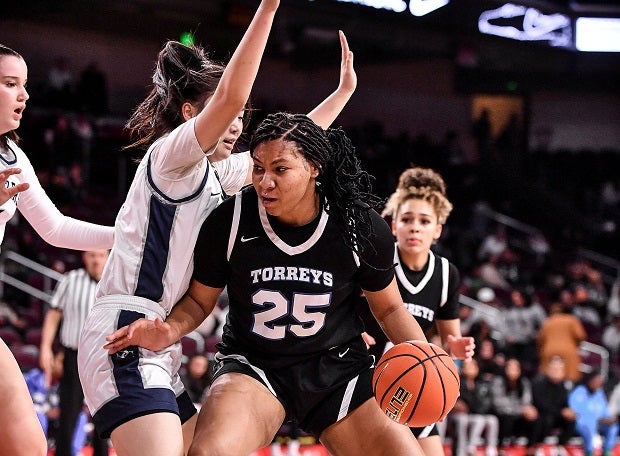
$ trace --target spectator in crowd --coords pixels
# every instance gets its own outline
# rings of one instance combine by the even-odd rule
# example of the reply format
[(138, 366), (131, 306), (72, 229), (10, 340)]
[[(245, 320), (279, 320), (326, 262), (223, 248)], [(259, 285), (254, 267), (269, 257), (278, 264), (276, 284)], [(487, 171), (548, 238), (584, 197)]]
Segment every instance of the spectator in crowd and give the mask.
[(499, 437), (502, 444), (508, 445), (512, 444), (515, 436), (525, 436), (532, 442), (533, 423), (538, 419), (538, 411), (533, 404), (532, 391), (532, 386), (529, 379), (523, 374), (520, 361), (516, 358), (508, 358), (502, 374), (495, 376), (492, 380), (492, 394), (494, 410), (499, 419), (500, 427)]
[(616, 417), (611, 414), (607, 398), (603, 389), (604, 380), (599, 370), (594, 370), (584, 375), (583, 383), (574, 388), (569, 394), (569, 405), (576, 415), (575, 430), (582, 438), (586, 456), (594, 456), (594, 437), (599, 433), (603, 440), (603, 456), (611, 456), (617, 441), (619, 428)]
[(107, 78), (105, 74), (100, 68), (98, 62), (92, 61), (81, 71), (77, 87), (77, 100), (78, 108), (90, 114), (97, 115), (102, 115), (108, 113), (108, 89)]
[(508, 243), (507, 231), (505, 225), (497, 224), (494, 231), (487, 234), (483, 239), (477, 251), (477, 258), (480, 260), (485, 260), (490, 256), (494, 256), (498, 258), (505, 254), (506, 254), (511, 258), (516, 258), (516, 255), (511, 250)]
[(69, 63), (66, 57), (61, 56), (54, 59), (47, 75), (46, 87), (47, 95), (47, 100), (50, 106), (64, 108), (73, 108), (73, 91), (74, 77), (69, 67)]
[(609, 399), (609, 405), (610, 415), (620, 421), (620, 381), (614, 387), (611, 392)]
[[(25, 380), (33, 400), (39, 421), (51, 447), (57, 448), (58, 442), (60, 408), (59, 397), (59, 384), (64, 374), (64, 351), (56, 350), (53, 355), (51, 374), (45, 372), (39, 368), (33, 368), (24, 374)], [(71, 434), (71, 456), (79, 456), (87, 440), (87, 434), (85, 426), (88, 421), (87, 414), (81, 411)]]
[(507, 309), (503, 312), (506, 338), (505, 354), (510, 357), (518, 358), (527, 374), (536, 370), (538, 363), (538, 357), (536, 349), (536, 342), (538, 335), (538, 331), (547, 317), (546, 313), (540, 304), (533, 301), (531, 295), (524, 290), (516, 288), (512, 290), (510, 294), (510, 301)]
[(484, 286), (477, 291), (476, 295), (479, 302), (484, 305), (478, 306), (472, 311), (470, 331), (475, 334), (469, 334), (478, 339), (491, 338), (495, 344), (503, 347), (506, 333), (503, 316), (504, 306), (493, 289), (487, 286)]
[(497, 416), (493, 414), (493, 391), (491, 382), (481, 377), (476, 358), (463, 361), (461, 369), (461, 380), (460, 395), (450, 415), (455, 424), (456, 432), (456, 456), (468, 456), (476, 453), (476, 448), (479, 442), (483, 440), (486, 446), (486, 456), (493, 456), (497, 454), (499, 423)]
[[(53, 366), (53, 344), (57, 334), (60, 330), (60, 342), (64, 350), (63, 374), (59, 385), (60, 415), (55, 456), (72, 456), (72, 436), (84, 404), (84, 396), (77, 369), (77, 351), (80, 334), (86, 318), (95, 301), (96, 288), (109, 255), (108, 249), (101, 250), (87, 251), (82, 254), (83, 267), (66, 273), (64, 278), (58, 285), (52, 296), (49, 309), (43, 323), (40, 347), (40, 366), (46, 374), (50, 376)], [(95, 435), (93, 439), (94, 456), (108, 456), (108, 439), (100, 439)]]
[(63, 363), (64, 353), (61, 351), (57, 351), (53, 354), (51, 372), (47, 373), (38, 368), (33, 368), (23, 374), (35, 407), (36, 413), (44, 433), (49, 439), (52, 432), (50, 428), (55, 427), (51, 422), (57, 422), (59, 414), (58, 387), (58, 383), (63, 374)]
[(603, 329), (602, 338), (602, 345), (609, 351), (611, 362), (616, 362), (620, 353), (620, 314), (614, 316), (611, 323)]
[(0, 327), (8, 326), (14, 328), (18, 333), (23, 333), (27, 326), (26, 320), (19, 315), (9, 304), (3, 300), (0, 300)]
[(204, 354), (198, 353), (190, 357), (186, 365), (185, 371), (182, 372), (181, 377), (186, 390), (188, 393), (193, 403), (199, 407), (203, 400), (212, 380), (212, 370), (209, 364), (209, 359)]
[(562, 358), (566, 365), (566, 371), (567, 379), (573, 382), (577, 382), (581, 378), (580, 365), (581, 359), (579, 351), (579, 347), (582, 341), (586, 340), (587, 335), (583, 326), (579, 319), (567, 312), (563, 305), (559, 302), (555, 302), (550, 306), (549, 315), (539, 331), (538, 340), (538, 350), (540, 361), (539, 370), (544, 372), (551, 358), (558, 356)]
[(620, 315), (620, 278), (617, 278), (612, 285), (609, 295), (609, 299), (607, 303), (607, 315), (610, 316)]
[(475, 274), (480, 283), (486, 287), (488, 287), (500, 290), (508, 290), (511, 288), (511, 284), (506, 275), (502, 265), (502, 257), (498, 254), (488, 254), (481, 260), (482, 262), (477, 266)]
[(580, 320), (588, 332), (588, 338), (597, 344), (599, 342), (598, 338), (602, 328), (602, 322), (600, 314), (597, 308), (595, 308), (590, 300), (589, 292), (585, 283), (575, 283), (570, 286), (570, 291), (572, 294), (572, 304), (571, 313)]
[(533, 379), (532, 388), (533, 404), (538, 411), (539, 419), (535, 422), (529, 447), (534, 447), (543, 442), (545, 438), (551, 435), (554, 430), (558, 430), (558, 439), (557, 444), (561, 446), (565, 445), (574, 433), (575, 412), (569, 407), (568, 399), (569, 389), (566, 374), (566, 365), (562, 357), (554, 356), (549, 360), (544, 370)]

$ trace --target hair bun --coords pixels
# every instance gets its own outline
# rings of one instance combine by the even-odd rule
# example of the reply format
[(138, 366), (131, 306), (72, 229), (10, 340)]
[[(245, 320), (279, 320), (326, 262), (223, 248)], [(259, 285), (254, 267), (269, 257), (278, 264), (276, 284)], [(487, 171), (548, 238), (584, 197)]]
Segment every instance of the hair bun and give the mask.
[(444, 195), (446, 194), (446, 186), (442, 177), (433, 170), (429, 168), (414, 167), (406, 170), (400, 176), (398, 184), (398, 188), (407, 189), (411, 187), (419, 188), (424, 187), (430, 188), (432, 191), (436, 191)]

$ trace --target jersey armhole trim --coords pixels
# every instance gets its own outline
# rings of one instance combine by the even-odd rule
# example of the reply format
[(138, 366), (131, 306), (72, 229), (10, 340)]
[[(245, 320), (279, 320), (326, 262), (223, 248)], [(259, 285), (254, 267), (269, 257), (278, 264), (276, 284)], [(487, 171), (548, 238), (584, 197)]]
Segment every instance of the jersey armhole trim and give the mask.
[(227, 260), (230, 261), (232, 250), (234, 246), (238, 231), (240, 215), (241, 211), (242, 193), (240, 192), (234, 195), (235, 200), (231, 228), (229, 236), (227, 252)]
[(208, 164), (205, 174), (198, 188), (194, 193), (187, 196), (179, 199), (175, 199), (171, 198), (165, 194), (156, 186), (154, 181), (152, 177), (151, 166), (151, 158), (150, 153), (147, 160), (146, 172), (147, 170), (147, 178), (149, 185), (152, 189), (159, 197), (165, 201), (170, 204), (179, 204), (187, 202), (192, 200), (199, 196), (202, 192), (207, 182), (211, 166), (212, 165)]
[(447, 301), (448, 288), (449, 276), (449, 263), (447, 259), (441, 256), (442, 276), (442, 287), (441, 296), (440, 307), (444, 305)]

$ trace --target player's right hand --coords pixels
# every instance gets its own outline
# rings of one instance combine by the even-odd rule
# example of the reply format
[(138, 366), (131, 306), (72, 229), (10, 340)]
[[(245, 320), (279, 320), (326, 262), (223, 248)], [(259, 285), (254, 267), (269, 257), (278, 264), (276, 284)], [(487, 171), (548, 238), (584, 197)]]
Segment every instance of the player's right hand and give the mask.
[(154, 320), (150, 320), (143, 318), (136, 320), (129, 325), (121, 328), (106, 337), (107, 343), (102, 347), (108, 351), (110, 355), (122, 350), (130, 346), (138, 346), (153, 351), (159, 351), (169, 346), (180, 339), (169, 324), (163, 321), (159, 317)]
[(6, 185), (8, 178), (12, 175), (21, 173), (21, 169), (17, 168), (8, 168), (0, 171), (0, 206), (12, 198), (18, 193), (26, 190), (30, 187), (28, 183), (20, 183), (11, 187), (7, 187)]

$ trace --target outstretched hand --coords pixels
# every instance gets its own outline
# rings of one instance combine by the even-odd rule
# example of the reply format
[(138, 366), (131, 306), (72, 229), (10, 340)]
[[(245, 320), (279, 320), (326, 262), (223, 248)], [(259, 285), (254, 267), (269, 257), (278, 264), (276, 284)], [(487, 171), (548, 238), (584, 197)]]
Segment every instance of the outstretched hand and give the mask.
[(109, 350), (109, 354), (113, 354), (130, 346), (138, 346), (153, 351), (158, 351), (163, 349), (176, 342), (179, 338), (170, 325), (158, 317), (154, 320), (150, 320), (143, 318), (136, 320), (129, 325), (121, 328), (106, 337), (107, 342), (102, 348)]
[(357, 84), (357, 76), (354, 69), (353, 62), (353, 53), (349, 48), (348, 42), (343, 31), (339, 31), (339, 35), (341, 47), (341, 64), (339, 88), (347, 91), (351, 93), (355, 91)]
[(8, 178), (12, 175), (21, 173), (21, 169), (17, 168), (8, 168), (0, 171), (0, 206), (12, 198), (17, 194), (28, 189), (30, 185), (27, 183), (21, 183), (14, 186), (8, 187), (6, 185)]
[(450, 349), (450, 354), (455, 358), (459, 359), (468, 360), (472, 358), (474, 354), (475, 346), (474, 337), (456, 337), (452, 335), (448, 335), (447, 339)]

